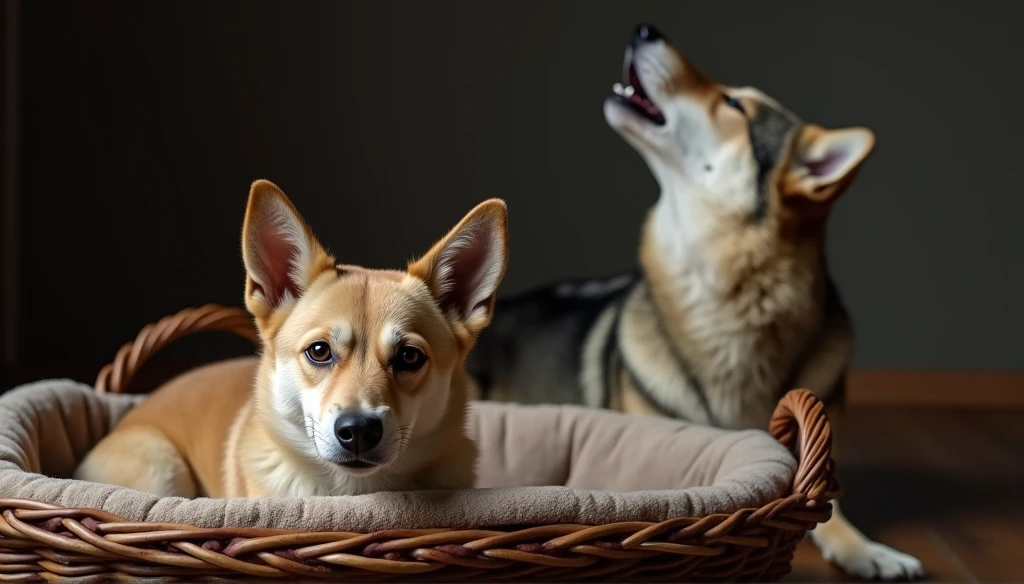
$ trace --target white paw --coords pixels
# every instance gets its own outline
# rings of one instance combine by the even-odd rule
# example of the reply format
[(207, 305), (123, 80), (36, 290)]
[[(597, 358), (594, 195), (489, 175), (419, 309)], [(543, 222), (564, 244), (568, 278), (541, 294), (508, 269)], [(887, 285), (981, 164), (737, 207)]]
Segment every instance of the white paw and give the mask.
[(908, 580), (920, 578), (924, 575), (923, 566), (918, 559), (876, 542), (862, 541), (839, 549), (822, 548), (823, 557), (843, 569), (846, 573), (864, 580)]

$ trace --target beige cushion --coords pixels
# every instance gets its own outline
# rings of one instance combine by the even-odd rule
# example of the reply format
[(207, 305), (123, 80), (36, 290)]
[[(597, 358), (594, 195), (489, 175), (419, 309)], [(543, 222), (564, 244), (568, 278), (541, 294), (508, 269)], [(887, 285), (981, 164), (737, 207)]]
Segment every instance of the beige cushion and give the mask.
[(788, 493), (797, 463), (788, 451), (763, 431), (728, 432), (661, 418), (633, 416), (569, 406), (526, 406), (481, 402), (472, 405), (471, 434), (480, 444), (479, 489), (454, 492), (379, 493), (361, 496), (296, 499), (209, 499), (159, 498), (130, 489), (66, 479), (83, 456), (142, 396), (97, 395), (89, 386), (66, 380), (50, 380), (19, 387), (0, 397), (0, 497), (26, 498), (73, 507), (98, 508), (130, 520), (184, 523), (204, 527), (240, 526), (315, 530), (368, 531), (395, 528), (462, 528), (561, 523), (595, 524), (622, 521), (657, 521), (680, 516), (700, 516), (762, 505)]

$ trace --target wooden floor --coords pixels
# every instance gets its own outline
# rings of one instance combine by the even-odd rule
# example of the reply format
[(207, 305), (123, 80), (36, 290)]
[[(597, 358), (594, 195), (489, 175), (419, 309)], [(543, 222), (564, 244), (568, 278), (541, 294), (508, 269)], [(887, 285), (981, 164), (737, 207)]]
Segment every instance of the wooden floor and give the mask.
[[(1024, 582), (1024, 489), (1024, 410), (1004, 410), (865, 408), (850, 409), (841, 422), (839, 475), (844, 487), (843, 511), (856, 526), (878, 541), (915, 556), (923, 562), (930, 582)], [(853, 581), (823, 561), (814, 545), (806, 540), (798, 551), (788, 582), (830, 582)]]

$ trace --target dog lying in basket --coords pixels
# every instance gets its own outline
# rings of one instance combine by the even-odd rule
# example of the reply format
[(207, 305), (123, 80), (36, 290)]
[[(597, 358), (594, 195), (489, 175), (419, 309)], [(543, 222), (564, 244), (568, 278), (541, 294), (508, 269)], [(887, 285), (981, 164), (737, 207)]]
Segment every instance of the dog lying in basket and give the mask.
[(246, 271), (245, 302), (258, 327), (264, 349), (257, 368), (250, 360), (229, 361), (208, 366), (169, 382), (131, 412), (88, 455), (75, 472), (75, 478), (133, 488), (160, 496), (221, 497), (356, 495), (384, 490), (459, 489), (473, 487), (477, 450), (465, 433), (468, 390), (462, 363), (476, 336), (490, 321), (496, 292), (507, 265), (507, 223), (505, 203), (490, 199), (475, 208), (422, 258), (409, 264), (407, 272), (376, 270), (340, 264), (326, 252), (288, 198), (271, 182), (257, 181), (251, 187), (241, 238)]
[[(161, 577), (254, 576), (285, 579), (513, 580), (772, 581), (788, 572), (796, 544), (811, 527), (828, 519), (837, 489), (830, 454), (830, 430), (820, 402), (808, 391), (789, 392), (780, 402), (768, 436), (763, 430), (732, 431), (579, 407), (472, 403), (467, 407), (461, 359), (489, 319), (506, 255), (505, 208), (500, 202), (483, 203), (404, 274), (337, 265), (316, 242), (284, 195), (266, 181), (253, 184), (243, 237), (248, 306), (258, 325), (243, 311), (212, 306), (183, 311), (144, 329), (97, 379), (96, 390), (67, 380), (42, 381), (0, 396), (0, 573), (19, 581), (68, 576), (98, 581)], [(184, 374), (149, 396), (119, 395), (148, 356), (181, 335), (212, 329), (231, 330), (262, 343), (262, 356), (218, 363)], [(332, 451), (320, 431), (334, 428)], [(331, 391), (303, 391), (319, 380)], [(389, 430), (400, 448), (387, 454)], [(399, 327), (387, 323), (397, 313)]]

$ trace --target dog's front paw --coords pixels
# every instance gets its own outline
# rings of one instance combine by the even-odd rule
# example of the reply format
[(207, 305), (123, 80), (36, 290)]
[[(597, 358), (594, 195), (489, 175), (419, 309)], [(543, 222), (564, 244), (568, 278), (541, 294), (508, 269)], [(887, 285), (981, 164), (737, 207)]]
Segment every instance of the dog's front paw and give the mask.
[(918, 559), (879, 543), (870, 541), (860, 541), (840, 549), (823, 548), (822, 553), (825, 559), (835, 564), (847, 573), (864, 580), (911, 580), (921, 578), (924, 574), (923, 566)]

